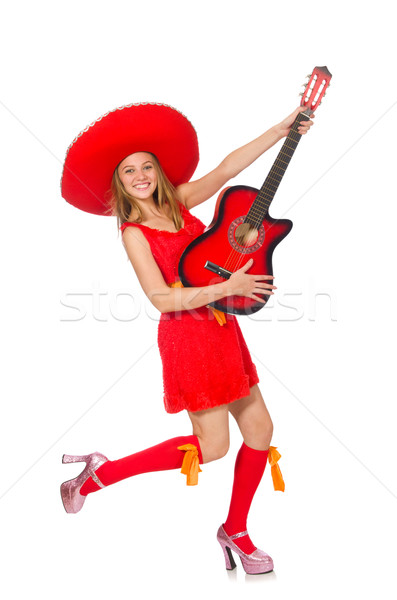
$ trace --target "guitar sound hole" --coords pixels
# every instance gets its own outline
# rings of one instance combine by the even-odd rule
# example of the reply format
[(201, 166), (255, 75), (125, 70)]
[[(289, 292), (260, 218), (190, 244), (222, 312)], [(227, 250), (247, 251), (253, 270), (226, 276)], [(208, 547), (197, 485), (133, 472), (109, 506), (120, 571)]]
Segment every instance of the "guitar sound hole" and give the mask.
[(249, 247), (256, 243), (259, 233), (257, 229), (248, 223), (241, 223), (235, 230), (234, 234), (236, 242), (241, 246), (245, 247)]
[(249, 223), (244, 222), (246, 215), (242, 215), (233, 220), (228, 229), (228, 240), (232, 248), (236, 251), (243, 254), (250, 254), (257, 251), (262, 245), (265, 239), (265, 230), (263, 224), (260, 225), (258, 229)]

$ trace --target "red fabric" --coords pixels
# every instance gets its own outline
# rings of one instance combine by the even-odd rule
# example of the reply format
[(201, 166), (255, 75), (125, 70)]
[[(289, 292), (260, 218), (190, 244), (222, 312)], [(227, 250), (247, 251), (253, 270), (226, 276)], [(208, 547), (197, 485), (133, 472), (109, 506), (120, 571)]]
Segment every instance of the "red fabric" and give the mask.
[[(132, 476), (144, 473), (181, 468), (185, 452), (177, 447), (187, 444), (193, 444), (198, 448), (199, 461), (202, 465), (202, 456), (198, 438), (194, 435), (173, 438), (157, 445), (118, 460), (112, 461), (108, 461), (99, 467), (95, 473), (103, 484), (107, 486)], [(85, 496), (92, 492), (99, 490), (100, 488), (90, 477), (83, 485), (80, 491), (81, 495)]]
[[(165, 313), (161, 314), (158, 329), (158, 345), (163, 367), (164, 405), (167, 413), (176, 413), (186, 409), (193, 412), (228, 403), (249, 395), (251, 387), (260, 381), (257, 372), (245, 342), (236, 317), (230, 314), (226, 314), (227, 323), (222, 326), (218, 324), (211, 310), (204, 306), (197, 309)], [(176, 233), (150, 228), (144, 225), (125, 222), (120, 228), (123, 232), (128, 226), (139, 227), (149, 242), (154, 257), (162, 273), (166, 283), (170, 284), (179, 279), (178, 272), (178, 262), (183, 251), (189, 243), (204, 231), (205, 225), (179, 202), (185, 226)]]
[[(236, 459), (232, 494), (228, 517), (224, 525), (224, 529), (229, 536), (245, 531), (247, 528), (247, 520), (248, 514), (254, 495), (261, 480), (265, 469), (268, 457), (268, 450), (264, 451), (256, 450), (249, 447), (243, 442)], [(236, 545), (246, 553), (251, 554), (256, 548), (250, 539), (248, 535), (233, 540)]]

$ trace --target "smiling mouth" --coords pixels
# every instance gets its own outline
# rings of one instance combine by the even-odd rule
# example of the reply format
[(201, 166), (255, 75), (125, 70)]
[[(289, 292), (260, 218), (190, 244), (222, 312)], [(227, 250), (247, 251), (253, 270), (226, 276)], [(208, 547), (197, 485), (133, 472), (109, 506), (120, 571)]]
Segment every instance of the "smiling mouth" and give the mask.
[(136, 189), (141, 190), (146, 190), (150, 185), (150, 183), (147, 183), (143, 184), (139, 184), (134, 186)]

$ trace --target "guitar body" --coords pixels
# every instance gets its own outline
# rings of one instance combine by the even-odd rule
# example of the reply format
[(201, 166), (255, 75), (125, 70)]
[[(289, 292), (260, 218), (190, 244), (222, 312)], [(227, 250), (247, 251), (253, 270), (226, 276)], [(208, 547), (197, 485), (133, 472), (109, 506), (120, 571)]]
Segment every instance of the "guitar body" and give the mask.
[[(226, 277), (206, 268), (207, 261), (231, 272), (235, 271), (243, 266), (252, 257), (254, 261), (247, 273), (273, 275), (272, 260), (273, 252), (276, 247), (286, 236), (292, 228), (292, 222), (286, 219), (276, 220), (272, 218), (267, 214), (264, 219), (257, 223), (258, 228), (250, 231), (249, 238), (241, 239), (241, 229), (244, 220), (258, 194), (258, 189), (246, 186), (233, 186), (222, 191), (217, 201), (213, 220), (203, 233), (186, 247), (180, 259), (178, 269), (180, 279), (185, 287), (201, 287), (218, 283), (225, 281)], [(223, 312), (241, 315), (253, 314), (265, 305), (248, 297), (235, 295), (223, 298), (210, 304)], [(258, 294), (266, 301), (270, 296)]]

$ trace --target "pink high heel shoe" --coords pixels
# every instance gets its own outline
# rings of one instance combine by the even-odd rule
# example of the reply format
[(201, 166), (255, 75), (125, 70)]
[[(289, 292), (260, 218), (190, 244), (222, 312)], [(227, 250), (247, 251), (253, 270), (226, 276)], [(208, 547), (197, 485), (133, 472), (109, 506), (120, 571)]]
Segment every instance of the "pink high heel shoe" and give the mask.
[(67, 513), (76, 513), (80, 511), (87, 497), (80, 494), (81, 488), (90, 476), (101, 488), (106, 487), (99, 479), (95, 472), (101, 465), (108, 461), (107, 457), (100, 453), (96, 452), (92, 454), (81, 456), (63, 455), (62, 459), (62, 463), (86, 462), (84, 470), (76, 478), (67, 481), (61, 484), (61, 495), (64, 507)]
[(262, 574), (272, 571), (274, 567), (272, 558), (266, 553), (259, 549), (257, 549), (250, 554), (247, 554), (240, 549), (233, 541), (235, 539), (247, 535), (247, 531), (242, 532), (229, 536), (226, 533), (222, 525), (221, 525), (217, 533), (217, 539), (221, 546), (224, 554), (227, 570), (232, 570), (237, 566), (232, 555), (232, 550), (239, 556), (243, 567), (247, 574)]

